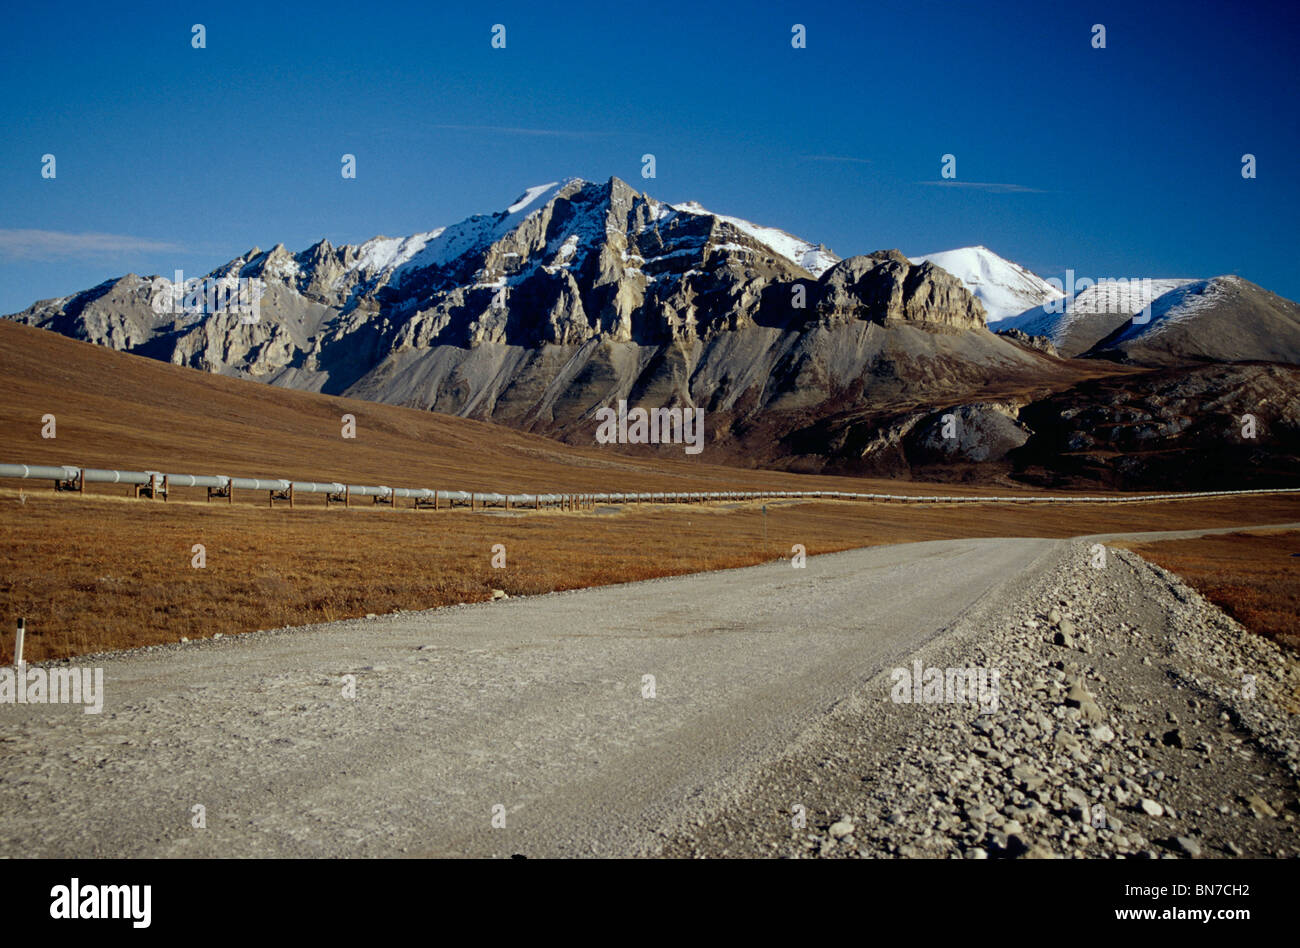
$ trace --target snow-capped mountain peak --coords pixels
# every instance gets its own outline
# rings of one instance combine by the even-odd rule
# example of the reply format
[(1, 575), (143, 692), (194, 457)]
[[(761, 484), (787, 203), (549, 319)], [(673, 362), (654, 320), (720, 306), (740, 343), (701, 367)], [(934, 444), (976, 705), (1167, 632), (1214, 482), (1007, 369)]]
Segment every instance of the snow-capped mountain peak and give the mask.
[(961, 280), (984, 306), (989, 324), (1020, 314), (1028, 309), (1065, 297), (1062, 292), (1027, 269), (1003, 258), (982, 245), (978, 245), (909, 258), (912, 263), (931, 262)]
[[(743, 235), (790, 264), (819, 277), (841, 259), (824, 246), (740, 218), (716, 214), (692, 201), (673, 205), (658, 200), (613, 177), (604, 185), (573, 176), (525, 188), (513, 201), (497, 212), (477, 214), (451, 225), (401, 237), (377, 236), (357, 244), (332, 247), (326, 240), (296, 254), (279, 245), (266, 252), (255, 249), (213, 272), (267, 278), (290, 284), (299, 292), (320, 292), (324, 286), (355, 300), (384, 286), (400, 291), (414, 280), (427, 283), (426, 275), (447, 272), (462, 280), (461, 266), (467, 262), (480, 272), (478, 280), (496, 285), (505, 275), (493, 247), (511, 259), (504, 262), (511, 284), (523, 279), (530, 268), (517, 266), (536, 253), (539, 264), (548, 268), (573, 269), (612, 238), (620, 245), (632, 239), (644, 244), (641, 253), (624, 247), (618, 252), (626, 268), (640, 274), (646, 248), (660, 248), (650, 262), (657, 270), (665, 258), (696, 256), (702, 265), (715, 250), (731, 255), (755, 252), (753, 247), (738, 246), (735, 236)], [(682, 225), (697, 217), (708, 217), (730, 228), (730, 235), (711, 240), (682, 238), (683, 233), (705, 234), (698, 223)], [(531, 225), (521, 246), (513, 246), (516, 232), (540, 214), (544, 223)], [(620, 217), (639, 206), (630, 219)], [(645, 272), (646, 280), (654, 281), (653, 273)], [(614, 204), (622, 209), (610, 217)]]

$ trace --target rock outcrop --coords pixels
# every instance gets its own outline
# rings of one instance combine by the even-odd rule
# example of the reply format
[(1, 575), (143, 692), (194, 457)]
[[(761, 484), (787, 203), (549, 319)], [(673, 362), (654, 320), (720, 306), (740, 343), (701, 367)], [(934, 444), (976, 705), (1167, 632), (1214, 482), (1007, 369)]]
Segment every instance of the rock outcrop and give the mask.
[(1018, 329), (996, 329), (996, 334), (1000, 336), (1014, 341), (1020, 344), (1044, 353), (1055, 356), (1059, 355), (1058, 351), (1049, 337), (1045, 336), (1032, 336)]

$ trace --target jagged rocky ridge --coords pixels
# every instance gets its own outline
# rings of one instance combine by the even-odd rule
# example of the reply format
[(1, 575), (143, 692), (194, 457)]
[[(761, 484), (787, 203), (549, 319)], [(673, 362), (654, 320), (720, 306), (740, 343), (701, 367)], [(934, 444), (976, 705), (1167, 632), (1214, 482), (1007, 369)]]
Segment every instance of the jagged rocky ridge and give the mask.
[[(324, 240), (300, 253), (254, 248), (209, 275), (263, 280), (261, 318), (254, 324), (226, 312), (194, 317), (157, 311), (173, 290), (169, 279), (128, 275), (71, 297), (42, 301), (9, 318), (88, 341), (193, 368), (293, 387), (481, 418), (579, 443), (593, 441), (597, 410), (622, 398), (635, 405), (706, 408), (706, 460), (812, 471), (1133, 487), (1252, 486), (1283, 481), (1300, 456), (1287, 406), (1300, 394), (1296, 373), (1198, 374), (1192, 366), (1210, 361), (1300, 361), (1300, 326), (1295, 305), (1235, 278), (1183, 285), (1154, 302), (1152, 326), (1137, 330), (1121, 305), (1099, 322), (1083, 293), (1049, 321), (1001, 320), (990, 333), (978, 293), (1050, 295), (1047, 285), (981, 247), (939, 255), (967, 274), (961, 279), (931, 261), (887, 251), (842, 259), (824, 247), (692, 204), (668, 205), (613, 177), (603, 185), (575, 179), (530, 189), (506, 209), (431, 232), (337, 247)], [(1171, 372), (1209, 405), (1249, 406), (1230, 386), (1259, 391), (1273, 437), (1246, 451), (1207, 451), (1227, 422), (1168, 424), (1157, 450), (1149, 439), (1097, 437), (1110, 412), (1125, 424), (1134, 410), (1155, 419), (1176, 408), (1132, 367), (1181, 365)], [(1059, 359), (1054, 342), (1074, 354), (1121, 326), (1083, 359)], [(1220, 467), (1181, 463), (1184, 459), (1214, 456)], [(1113, 389), (1081, 381), (1113, 374)]]
[[(690, 204), (666, 205), (613, 177), (603, 185), (575, 179), (530, 190), (504, 211), (401, 240), (379, 238), (358, 246), (333, 247), (325, 240), (298, 254), (254, 249), (213, 272), (212, 277), (260, 278), (266, 285), (259, 322), (249, 324), (230, 314), (158, 316), (153, 303), (172, 291), (169, 280), (130, 275), (69, 298), (44, 301), (11, 318), (86, 340), (195, 368), (287, 386), (483, 418), (576, 441), (591, 441), (595, 410), (622, 397), (640, 405), (695, 405), (710, 411), (710, 439), (746, 455), (745, 444), (762, 444), (842, 405), (942, 399), (1010, 378), (1057, 381), (1068, 375), (1057, 360), (988, 333), (982, 305), (959, 280), (931, 262), (913, 263), (896, 250), (840, 259), (825, 248)], [(774, 459), (766, 450), (754, 462)]]

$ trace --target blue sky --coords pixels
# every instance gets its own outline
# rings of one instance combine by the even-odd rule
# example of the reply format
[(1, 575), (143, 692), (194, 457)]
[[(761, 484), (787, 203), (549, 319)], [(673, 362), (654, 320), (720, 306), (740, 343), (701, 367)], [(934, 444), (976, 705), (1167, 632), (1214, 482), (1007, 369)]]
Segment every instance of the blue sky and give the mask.
[[(1300, 203), (1296, 10), (1290, 4), (1001, 2), (575, 3), (400, 4), (106, 4), (9, 5), (0, 52), (0, 313), (91, 286), (121, 273), (203, 273), (255, 245), (301, 250), (325, 236), (335, 244), (419, 232), (505, 206), (529, 186), (573, 175), (599, 181), (615, 174), (664, 201), (691, 201), (825, 243), (842, 256), (896, 247), (911, 255), (979, 243), (1044, 275), (1201, 277), (1233, 272), (1298, 300), (1297, 237)], [(957, 184), (936, 185), (945, 153), (956, 155)], [(357, 155), (357, 179), (340, 177), (342, 154)], [(207, 49), (191, 48), (191, 25), (207, 27)], [(1242, 154), (1256, 155), (1258, 178), (1242, 179)], [(807, 27), (807, 49), (790, 47), (795, 22)], [(656, 179), (639, 176), (644, 153), (656, 155)], [(1090, 46), (1094, 23), (1107, 27), (1107, 49)], [(57, 178), (41, 178), (41, 158), (56, 156)], [(506, 26), (506, 49), (491, 48), (491, 29)]]

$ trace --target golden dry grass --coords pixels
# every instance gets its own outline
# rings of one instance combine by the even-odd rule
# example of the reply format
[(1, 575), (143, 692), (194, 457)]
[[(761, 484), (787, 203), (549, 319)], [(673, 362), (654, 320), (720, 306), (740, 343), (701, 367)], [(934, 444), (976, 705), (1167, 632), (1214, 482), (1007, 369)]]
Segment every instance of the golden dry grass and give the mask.
[[(10, 620), (0, 634), (0, 661), (12, 660), (12, 619), (28, 619), (27, 658), (34, 661), (103, 650), (312, 622), (488, 599), (494, 587), (518, 595), (748, 565), (788, 555), (801, 542), (810, 555), (868, 545), (967, 536), (1065, 536), (1094, 532), (1300, 521), (1300, 499), (1269, 497), (1126, 506), (1086, 505), (1075, 507), (896, 505), (837, 502), (768, 503), (766, 543), (761, 504), (627, 507), (619, 513), (531, 511), (517, 515), (382, 508), (275, 507), (81, 497), (44, 490), (0, 490), (0, 614)], [(506, 545), (507, 569), (491, 567), (492, 546)], [(206, 549), (206, 567), (191, 566), (195, 543)]]
[(1158, 542), (1121, 544), (1179, 576), (1247, 628), (1292, 648), (1300, 649), (1300, 532), (1246, 532)]

